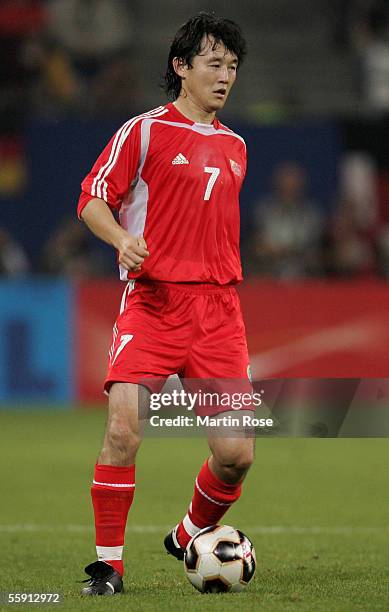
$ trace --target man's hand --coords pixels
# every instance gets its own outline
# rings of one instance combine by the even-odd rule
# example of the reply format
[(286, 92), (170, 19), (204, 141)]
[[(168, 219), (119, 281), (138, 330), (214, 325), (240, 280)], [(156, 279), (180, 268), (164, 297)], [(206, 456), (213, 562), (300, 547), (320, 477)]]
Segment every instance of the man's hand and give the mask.
[(131, 235), (117, 223), (107, 203), (99, 198), (92, 198), (87, 204), (82, 211), (81, 216), (83, 220), (94, 234), (98, 237), (114, 247), (118, 252), (118, 261), (125, 269), (136, 272), (140, 270), (145, 258), (149, 256), (146, 243), (143, 236), (135, 236)]
[(147, 246), (143, 236), (133, 236), (129, 234), (124, 230), (120, 234), (115, 244), (115, 246), (118, 252), (118, 261), (127, 270), (136, 272), (140, 270), (145, 258), (149, 256), (149, 251), (147, 250)]

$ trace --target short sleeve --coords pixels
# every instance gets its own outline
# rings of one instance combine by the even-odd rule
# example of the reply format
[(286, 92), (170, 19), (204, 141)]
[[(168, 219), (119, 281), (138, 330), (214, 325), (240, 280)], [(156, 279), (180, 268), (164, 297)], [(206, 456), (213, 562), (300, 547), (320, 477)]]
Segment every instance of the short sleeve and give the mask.
[(135, 178), (139, 167), (140, 147), (140, 121), (135, 118), (127, 122), (119, 129), (99, 156), (92, 168), (81, 184), (83, 194), (89, 195), (89, 200), (96, 197), (105, 201), (111, 209), (119, 209)]

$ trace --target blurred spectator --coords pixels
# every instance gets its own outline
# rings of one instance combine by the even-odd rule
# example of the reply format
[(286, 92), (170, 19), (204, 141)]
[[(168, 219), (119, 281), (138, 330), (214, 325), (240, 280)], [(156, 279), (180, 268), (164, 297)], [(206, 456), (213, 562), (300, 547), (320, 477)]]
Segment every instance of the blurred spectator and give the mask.
[(325, 9), (329, 14), (331, 26), (333, 42), (338, 49), (348, 49), (350, 42), (350, 37), (353, 19), (355, 15), (358, 3), (356, 0), (330, 0), (325, 4)]
[(323, 245), (325, 270), (328, 275), (352, 278), (370, 276), (377, 273), (377, 256), (376, 239), (378, 215), (377, 186), (377, 171), (372, 159), (365, 153), (354, 152), (344, 156), (339, 169), (339, 200), (333, 217), (327, 229)]
[(360, 86), (363, 104), (367, 111), (377, 114), (385, 114), (389, 112), (389, 2), (380, 0), (375, 0), (362, 15), (360, 22), (356, 26), (354, 38), (359, 59), (361, 79)]
[(0, 67), (0, 134), (19, 133), (28, 110), (31, 84), (36, 74), (40, 58), (39, 46), (37, 40), (44, 26), (46, 19), (44, 4), (39, 0), (2, 0), (0, 7), (0, 54), (1, 58)]
[(346, 153), (343, 157), (339, 166), (339, 191), (342, 198), (353, 202), (353, 214), (359, 227), (369, 230), (375, 227), (378, 219), (378, 200), (377, 185), (378, 175), (376, 165), (372, 157), (366, 152), (357, 152)]
[(94, 115), (101, 116), (114, 116), (127, 115), (134, 107), (139, 96), (136, 86), (136, 71), (135, 64), (128, 55), (117, 54), (111, 61), (104, 66), (100, 72), (98, 78), (94, 81), (91, 93), (90, 108)]
[(374, 235), (368, 228), (361, 226), (356, 215), (356, 209), (354, 201), (350, 199), (339, 200), (338, 208), (329, 227), (329, 233), (324, 242), (324, 252), (325, 271), (327, 275), (348, 278), (374, 276), (377, 272), (377, 262)]
[(380, 275), (385, 278), (389, 278), (389, 225), (385, 223), (380, 229), (378, 233), (377, 240), (378, 271)]
[(67, 73), (65, 81), (69, 82), (69, 76), (72, 71), (73, 84), (79, 87), (79, 100), (80, 108), (94, 113), (127, 113), (130, 104), (134, 103), (136, 96), (134, 89), (134, 67), (131, 61), (132, 31), (132, 16), (129, 3), (119, 0), (50, 0), (48, 5), (49, 17), (49, 34), (53, 42), (62, 52), (62, 71), (67, 57), (70, 65), (66, 69)]
[(55, 117), (77, 110), (80, 104), (81, 88), (77, 78), (66, 53), (55, 43), (47, 38), (42, 42), (41, 65), (41, 69), (33, 90), (33, 97), (34, 109), (37, 114), (46, 116)]
[(275, 167), (273, 179), (273, 193), (257, 203), (254, 210), (255, 232), (252, 248), (253, 262), (256, 273), (267, 275), (282, 279), (295, 279), (318, 274), (320, 270), (319, 250), (320, 242), (320, 215), (317, 205), (306, 196), (307, 178), (305, 170), (299, 164), (287, 162)]
[(6, 229), (0, 226), (0, 276), (15, 277), (24, 275), (29, 272), (30, 266), (26, 255), (22, 247), (14, 240)]
[(77, 220), (72, 218), (65, 219), (48, 240), (44, 248), (42, 256), (42, 263), (43, 271), (49, 274), (63, 276), (70, 279), (77, 280), (93, 277), (105, 276), (110, 272), (109, 263), (100, 252), (94, 248), (89, 234), (84, 225)]
[(0, 135), (0, 197), (15, 197), (24, 191), (27, 181), (27, 166), (25, 158), (25, 149), (23, 137), (19, 134), (8, 135)]
[(0, 7), (0, 161), (0, 195), (12, 196), (18, 194), (25, 186), (26, 174), (24, 144), (24, 122), (30, 111), (31, 99), (31, 91), (40, 63), (40, 56), (39, 37), (45, 24), (46, 16), (44, 5), (40, 0), (2, 0)]

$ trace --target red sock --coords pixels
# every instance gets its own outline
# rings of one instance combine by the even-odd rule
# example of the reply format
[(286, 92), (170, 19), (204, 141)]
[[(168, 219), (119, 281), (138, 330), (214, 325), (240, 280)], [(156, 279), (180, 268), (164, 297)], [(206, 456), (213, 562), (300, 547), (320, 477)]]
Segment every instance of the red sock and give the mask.
[(180, 547), (185, 548), (192, 537), (205, 527), (218, 523), (233, 502), (237, 500), (241, 493), (241, 484), (229, 484), (225, 483), (212, 473), (208, 465), (208, 459), (203, 465), (195, 482), (194, 495), (187, 514), (183, 520), (179, 523), (175, 534)]
[(124, 467), (96, 464), (91, 492), (95, 518), (96, 542), (97, 559), (110, 564), (123, 576), (124, 571), (122, 558), (127, 515), (133, 500), (135, 489), (135, 465)]

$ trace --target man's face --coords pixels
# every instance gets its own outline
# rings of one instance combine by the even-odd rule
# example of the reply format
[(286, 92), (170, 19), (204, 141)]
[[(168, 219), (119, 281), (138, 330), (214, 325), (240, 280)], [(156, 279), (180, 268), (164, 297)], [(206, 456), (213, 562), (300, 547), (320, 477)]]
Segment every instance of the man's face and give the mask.
[(181, 66), (177, 71), (182, 78), (182, 89), (189, 100), (197, 107), (206, 112), (215, 112), (223, 108), (231, 88), (235, 81), (237, 69), (238, 61), (237, 57), (226, 49), (223, 43), (219, 44), (214, 48), (214, 39), (211, 37), (204, 37), (202, 48), (200, 54), (195, 56), (192, 61), (192, 68), (185, 66)]

